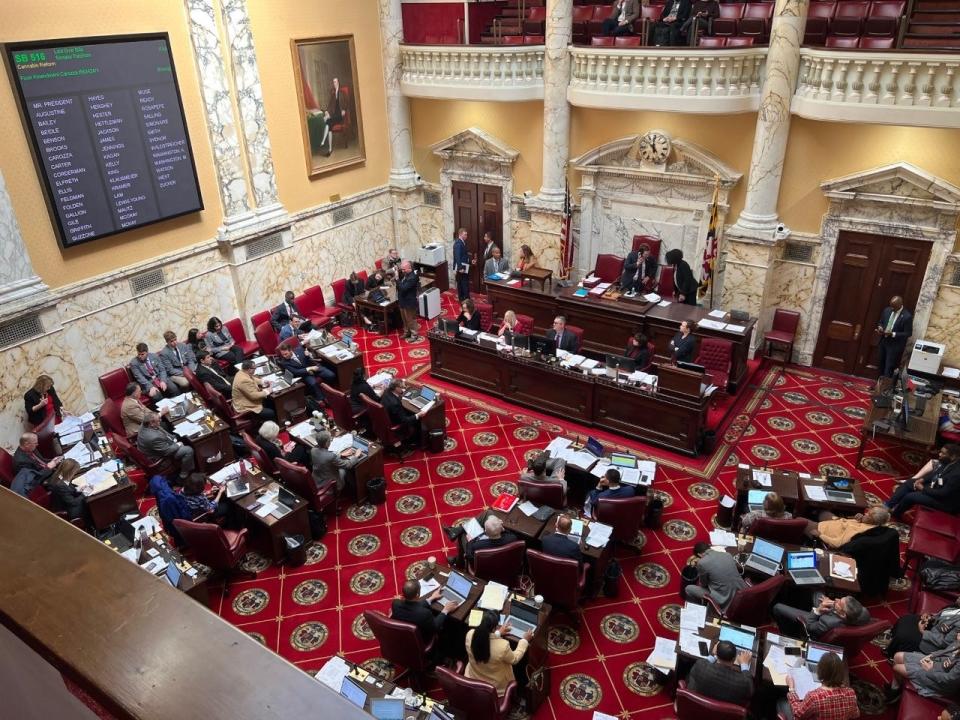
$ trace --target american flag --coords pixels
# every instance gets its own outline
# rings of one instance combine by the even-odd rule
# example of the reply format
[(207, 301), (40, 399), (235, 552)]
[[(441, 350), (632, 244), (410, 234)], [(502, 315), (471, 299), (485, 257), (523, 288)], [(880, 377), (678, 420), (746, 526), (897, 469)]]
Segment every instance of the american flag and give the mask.
[(571, 202), (569, 190), (569, 184), (565, 182), (565, 194), (561, 222), (560, 236), (561, 246), (561, 277), (567, 277), (574, 263), (573, 261), (574, 249), (571, 234)]
[(717, 235), (717, 215), (719, 196), (719, 181), (715, 185), (711, 208), (711, 212), (706, 243), (704, 250), (701, 273), (701, 278), (698, 288), (698, 298), (702, 299), (712, 291), (713, 281), (713, 272), (718, 250)]

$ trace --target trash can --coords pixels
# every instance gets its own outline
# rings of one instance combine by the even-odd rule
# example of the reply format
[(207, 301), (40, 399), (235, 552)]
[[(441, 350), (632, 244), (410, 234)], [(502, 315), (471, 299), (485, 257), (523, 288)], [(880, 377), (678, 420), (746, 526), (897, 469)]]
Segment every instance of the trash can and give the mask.
[(377, 505), (385, 503), (386, 483), (384, 477), (373, 477), (367, 483), (367, 502)]
[(610, 598), (614, 598), (618, 596), (620, 591), (620, 580), (622, 573), (620, 565), (615, 559), (611, 559), (604, 574), (602, 591), (604, 596)]
[(679, 594), (682, 601), (686, 601), (685, 588), (690, 585), (697, 584), (699, 575), (697, 567), (692, 565), (686, 565), (681, 572), (681, 582), (679, 590)]
[(662, 517), (664, 505), (662, 500), (656, 497), (648, 499), (645, 521), (645, 526), (651, 529), (660, 530), (662, 523)]
[(303, 535), (296, 535), (284, 534), (283, 538), (285, 550), (285, 560), (287, 565), (291, 567), (298, 567), (304, 565), (306, 561), (306, 543)]
[(433, 453), (441, 453), (444, 449), (445, 429), (434, 429), (429, 432), (427, 440), (427, 451)]

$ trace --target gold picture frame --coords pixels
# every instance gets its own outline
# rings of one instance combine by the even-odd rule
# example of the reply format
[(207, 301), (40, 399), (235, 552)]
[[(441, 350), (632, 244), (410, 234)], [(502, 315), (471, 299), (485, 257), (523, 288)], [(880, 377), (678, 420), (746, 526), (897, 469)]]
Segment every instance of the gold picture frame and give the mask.
[(292, 39), (291, 47), (300, 117), (308, 175), (311, 179), (350, 167), (364, 165), (366, 160), (358, 84), (355, 46), (353, 34), (320, 38)]

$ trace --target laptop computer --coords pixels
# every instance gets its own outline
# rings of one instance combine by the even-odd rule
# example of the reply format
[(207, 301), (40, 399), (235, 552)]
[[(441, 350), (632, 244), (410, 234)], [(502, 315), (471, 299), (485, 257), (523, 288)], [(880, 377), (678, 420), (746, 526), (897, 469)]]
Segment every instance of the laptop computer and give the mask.
[(455, 571), (451, 570), (448, 577), (446, 585), (441, 590), (441, 599), (445, 602), (454, 602), (461, 604), (465, 601), (473, 587), (472, 582), (462, 575)]
[(588, 437), (587, 441), (585, 445), (585, 450), (596, 457), (602, 457), (603, 453), (603, 446), (600, 441), (592, 437)]
[(815, 552), (811, 551), (801, 551), (797, 552), (788, 552), (786, 556), (786, 570), (796, 585), (819, 584), (824, 583), (824, 579), (817, 568), (817, 557)]
[(501, 624), (509, 622), (511, 629), (510, 634), (516, 637), (522, 637), (527, 631), (535, 631), (537, 627), (539, 615), (539, 610), (535, 605), (531, 605), (515, 599), (511, 601), (509, 613), (505, 616), (501, 616)]
[(284, 487), (280, 485), (277, 499), (279, 503), (285, 506), (292, 511), (299, 501), (299, 497)]
[(437, 395), (436, 391), (426, 385), (420, 387), (419, 391), (409, 397), (409, 402), (419, 409), (421, 409), (429, 403), (435, 400)]
[(227, 483), (226, 492), (228, 499), (232, 499), (249, 493), (251, 490), (250, 485), (244, 478), (240, 477), (231, 480)]
[(841, 660), (843, 659), (843, 648), (841, 647), (811, 641), (807, 643), (806, 658), (808, 669), (815, 674), (817, 665), (822, 657), (827, 653), (832, 652), (838, 655)]
[(399, 698), (371, 698), (370, 714), (377, 720), (404, 720), (405, 716), (405, 711), (404, 700)]
[(448, 713), (442, 708), (436, 705), (434, 705), (431, 710), (430, 714), (427, 720), (453, 720), (453, 716)]
[(770, 575), (774, 575), (778, 572), (784, 553), (784, 548), (761, 538), (756, 538), (753, 547), (752, 551), (745, 564), (745, 567)]
[(764, 489), (752, 489), (748, 491), (747, 504), (750, 511), (758, 511), (763, 509), (763, 503), (766, 496), (771, 491)]
[(187, 403), (185, 400), (179, 402), (170, 408), (167, 416), (170, 421), (176, 420), (186, 416), (187, 412)]
[(637, 468), (638, 461), (636, 456), (622, 453), (611, 453), (610, 460), (612, 466), (616, 467), (629, 468), (627, 469)]
[(439, 318), (437, 328), (442, 332), (452, 335), (456, 335), (459, 330), (459, 325), (456, 319)]
[(619, 371), (630, 373), (636, 371), (636, 363), (634, 359), (622, 356), (607, 354), (605, 359), (606, 371), (607, 376), (611, 377), (615, 377)]
[(175, 563), (171, 562), (166, 566), (165, 576), (169, 583), (175, 588), (179, 588), (180, 581), (182, 576), (182, 573)]
[(340, 689), (340, 694), (362, 710), (365, 706), (367, 698), (367, 693), (359, 686), (348, 677), (344, 677)]
[(839, 490), (833, 489), (829, 487), (824, 487), (824, 492), (828, 500), (851, 503), (855, 502), (854, 493), (849, 491)]
[(360, 436), (356, 433), (354, 433), (353, 438), (353, 448), (360, 453), (367, 454), (369, 453), (369, 447), (370, 443), (364, 438)]
[(718, 638), (719, 642), (725, 640), (730, 642), (740, 649), (747, 650), (752, 652), (754, 645), (755, 637), (755, 633), (721, 622), (720, 631)]

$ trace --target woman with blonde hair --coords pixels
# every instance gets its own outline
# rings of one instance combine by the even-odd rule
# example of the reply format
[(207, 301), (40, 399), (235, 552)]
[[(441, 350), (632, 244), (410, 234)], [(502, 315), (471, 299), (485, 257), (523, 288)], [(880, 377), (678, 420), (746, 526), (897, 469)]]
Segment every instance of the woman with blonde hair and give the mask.
[(62, 404), (55, 390), (53, 380), (49, 375), (41, 374), (37, 378), (33, 386), (24, 395), (25, 410), (28, 422), (35, 428), (39, 427), (51, 418), (55, 417), (58, 422), (62, 420)]
[(512, 336), (516, 333), (517, 321), (516, 313), (512, 310), (507, 310), (504, 314), (503, 321), (497, 333), (499, 337), (502, 337), (508, 343), (512, 340)]

